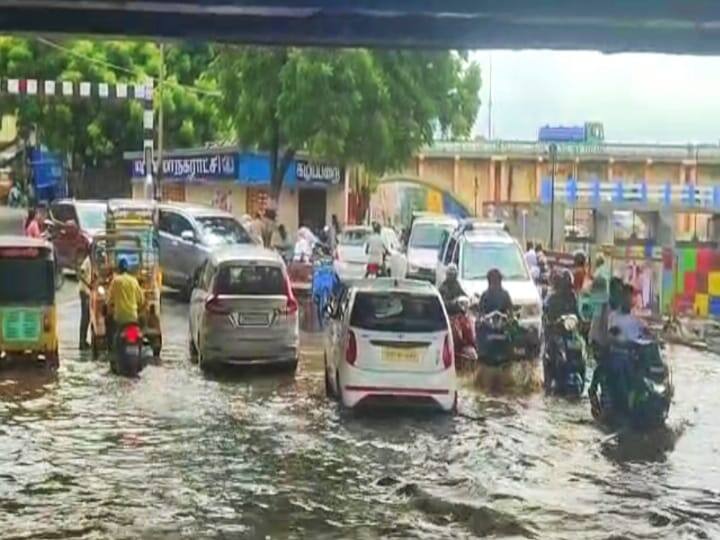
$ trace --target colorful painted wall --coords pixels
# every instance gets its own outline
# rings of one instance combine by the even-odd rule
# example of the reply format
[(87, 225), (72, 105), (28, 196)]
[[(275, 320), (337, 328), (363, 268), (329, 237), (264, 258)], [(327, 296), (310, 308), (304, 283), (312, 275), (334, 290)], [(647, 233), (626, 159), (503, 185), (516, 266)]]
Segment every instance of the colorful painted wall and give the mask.
[(701, 246), (687, 246), (689, 247), (667, 248), (663, 250), (663, 285), (664, 311), (668, 312), (673, 309), (682, 314), (694, 314), (701, 317), (720, 317), (720, 250)]

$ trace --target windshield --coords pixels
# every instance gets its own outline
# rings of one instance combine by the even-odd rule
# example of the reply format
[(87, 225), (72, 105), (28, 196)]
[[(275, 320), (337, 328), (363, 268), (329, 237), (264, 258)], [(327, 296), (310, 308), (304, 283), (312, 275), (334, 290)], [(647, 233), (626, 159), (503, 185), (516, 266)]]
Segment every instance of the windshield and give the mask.
[(202, 229), (202, 233), (207, 243), (212, 246), (225, 244), (251, 243), (250, 237), (246, 231), (239, 222), (232, 218), (228, 217), (200, 217), (196, 219)]
[(466, 242), (463, 247), (461, 277), (462, 279), (473, 280), (485, 279), (489, 270), (498, 269), (505, 280), (520, 280), (529, 279), (521, 252), (515, 244), (474, 243)]
[(432, 332), (446, 330), (447, 325), (440, 301), (435, 296), (421, 296), (408, 293), (373, 293), (361, 292), (356, 295), (351, 318), (351, 326), (368, 330), (398, 332)]
[(105, 229), (106, 223), (106, 207), (101, 205), (95, 206), (86, 206), (78, 205), (77, 212), (80, 228), (86, 230), (101, 230)]
[(449, 225), (441, 224), (428, 223), (426, 224), (418, 224), (413, 227), (409, 243), (409, 246), (413, 248), (430, 249), (436, 249), (440, 248), (445, 237), (444, 232), (450, 229)]
[(52, 303), (54, 298), (54, 274), (52, 261), (44, 259), (0, 259), (0, 303), (22, 303), (47, 305)]
[(339, 245), (350, 246), (359, 246), (364, 245), (368, 238), (371, 231), (364, 229), (355, 229), (353, 230), (348, 230), (341, 234), (339, 240)]
[(231, 266), (220, 269), (216, 283), (216, 290), (217, 294), (240, 295), (285, 295), (285, 279), (281, 268), (276, 266)]

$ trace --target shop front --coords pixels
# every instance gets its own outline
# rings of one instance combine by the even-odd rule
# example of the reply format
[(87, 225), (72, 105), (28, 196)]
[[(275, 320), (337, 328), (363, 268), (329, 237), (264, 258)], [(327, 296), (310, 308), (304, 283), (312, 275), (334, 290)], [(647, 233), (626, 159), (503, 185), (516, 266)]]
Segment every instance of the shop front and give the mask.
[[(195, 203), (219, 208), (230, 212), (239, 217), (246, 214), (253, 216), (271, 206), (270, 193), (271, 168), (267, 154), (252, 152), (239, 152), (231, 148), (204, 149), (173, 150), (166, 153), (163, 160), (160, 188), (162, 200)], [(278, 223), (283, 223), (289, 232), (294, 232), (301, 224), (318, 230), (329, 223), (334, 213), (342, 223), (346, 221), (346, 180), (344, 168), (338, 166), (299, 158), (291, 162), (285, 175), (276, 210)], [(129, 161), (134, 198), (143, 198), (144, 170), (142, 156), (138, 153), (127, 153), (124, 158)]]

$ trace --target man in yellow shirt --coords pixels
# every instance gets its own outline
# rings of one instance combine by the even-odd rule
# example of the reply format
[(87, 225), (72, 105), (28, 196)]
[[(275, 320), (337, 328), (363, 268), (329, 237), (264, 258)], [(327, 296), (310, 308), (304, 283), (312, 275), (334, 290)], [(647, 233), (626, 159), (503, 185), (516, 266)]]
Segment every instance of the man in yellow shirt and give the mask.
[(144, 297), (143, 292), (136, 278), (132, 275), (128, 273), (128, 262), (122, 257), (118, 263), (118, 272), (113, 278), (109, 287), (108, 296), (108, 313), (112, 317), (114, 329), (118, 329), (129, 323), (138, 322), (138, 313), (144, 302)]

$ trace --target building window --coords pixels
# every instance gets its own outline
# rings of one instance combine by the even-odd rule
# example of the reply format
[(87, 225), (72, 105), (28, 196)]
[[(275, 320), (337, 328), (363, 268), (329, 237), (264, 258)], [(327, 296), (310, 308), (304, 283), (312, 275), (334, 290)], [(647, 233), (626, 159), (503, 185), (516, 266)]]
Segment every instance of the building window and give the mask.
[(267, 190), (258, 188), (247, 188), (246, 207), (247, 215), (254, 216), (258, 213), (263, 214), (268, 205), (269, 199), (269, 194)]
[(161, 190), (161, 199), (164, 201), (185, 202), (186, 198), (185, 187), (185, 183), (176, 183), (162, 183)]

